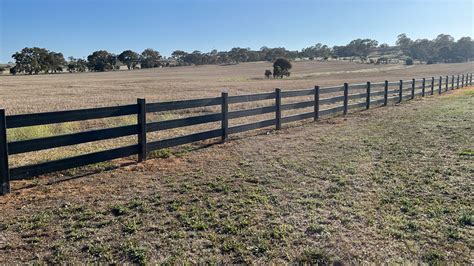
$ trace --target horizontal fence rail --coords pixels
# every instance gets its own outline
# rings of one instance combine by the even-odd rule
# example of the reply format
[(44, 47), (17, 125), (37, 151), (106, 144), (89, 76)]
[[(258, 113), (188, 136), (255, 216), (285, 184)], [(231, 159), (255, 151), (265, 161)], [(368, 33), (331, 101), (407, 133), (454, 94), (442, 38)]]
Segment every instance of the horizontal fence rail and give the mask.
[[(146, 160), (147, 152), (205, 140), (220, 138), (225, 142), (230, 135), (263, 128), (274, 127), (278, 130), (282, 124), (309, 119), (316, 121), (322, 116), (337, 115), (346, 115), (349, 110), (364, 108), (368, 109), (372, 106), (385, 106), (389, 103), (413, 99), (417, 96), (440, 94), (453, 89), (472, 85), (472, 73), (466, 74), (433, 77), (394, 82), (385, 81), (376, 83), (354, 84), (321, 88), (318, 86), (308, 89), (285, 91), (276, 88), (274, 92), (245, 95), (228, 96), (225, 92), (220, 97), (152, 103), (146, 103), (145, 99), (137, 99), (137, 104), (109, 107), (15, 115), (6, 115), (4, 110), (0, 108), (0, 195), (10, 193), (10, 181), (29, 178), (54, 172), (136, 155), (139, 161)], [(137, 124), (100, 129), (68, 134), (8, 142), (7, 140), (8, 130), (12, 129), (69, 122), (111, 118), (132, 115), (137, 116)], [(9, 155), (13, 155), (130, 136), (136, 135), (138, 139), (137, 144), (29, 165), (9, 168)], [(221, 112), (155, 122), (147, 122), (146, 114), (196, 108), (214, 107), (219, 106)], [(147, 141), (147, 133), (218, 122), (222, 125), (218, 128), (166, 139)], [(261, 115), (267, 115), (265, 120), (244, 124), (228, 126), (230, 120)], [(233, 110), (229, 111), (233, 104), (266, 101), (266, 106), (256, 108)], [(288, 110), (305, 110), (311, 107), (311, 111), (284, 116)], [(285, 99), (303, 97), (304, 100), (282, 104)], [(269, 119), (267, 114), (274, 114), (273, 118)]]

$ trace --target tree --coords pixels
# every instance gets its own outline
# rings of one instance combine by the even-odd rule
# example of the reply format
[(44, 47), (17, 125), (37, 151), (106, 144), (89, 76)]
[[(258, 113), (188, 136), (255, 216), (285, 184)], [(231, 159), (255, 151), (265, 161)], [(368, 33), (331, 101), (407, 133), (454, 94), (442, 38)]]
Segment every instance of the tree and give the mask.
[(427, 39), (419, 39), (412, 43), (410, 49), (409, 47), (411, 57), (415, 59), (417, 59), (421, 61), (421, 62), (431, 60), (435, 57), (435, 53), (433, 50), (433, 42)]
[(232, 48), (229, 52), (230, 58), (232, 58), (236, 63), (243, 62), (247, 62), (248, 58), (248, 54), (247, 54), (250, 49), (249, 48), (245, 49), (244, 48), (236, 47), (237, 48)]
[(410, 38), (409, 39), (405, 33), (398, 35), (397, 38), (396, 44), (405, 55), (410, 56), (411, 56), (411, 46), (413, 42)]
[(87, 68), (87, 61), (83, 59), (76, 59), (72, 56), (67, 59), (69, 60), (67, 63), (67, 69), (70, 73), (75, 72), (85, 72)]
[(140, 57), (139, 54), (131, 50), (125, 50), (125, 51), (118, 55), (118, 60), (125, 64), (129, 70), (136, 67), (136, 66), (139, 62)]
[(43, 64), (42, 65), (42, 70), (46, 73), (50, 72), (53, 73), (62, 72), (63, 70), (63, 66), (67, 65), (66, 64), (66, 61), (62, 53), (50, 52), (46, 54), (45, 54), (42, 60)]
[(76, 70), (79, 72), (85, 72), (87, 69), (87, 61), (83, 59), (78, 59), (76, 63)]
[(320, 44), (322, 43), (317, 43), (316, 45), (312, 46), (302, 49), (302, 50), (299, 54), (300, 57), (307, 57), (311, 59), (309, 60), (314, 60), (314, 58), (327, 58), (331, 56), (332, 56), (332, 52), (330, 48), (326, 45)]
[(453, 52), (454, 44), (454, 39), (452, 36), (444, 34), (439, 34), (433, 41), (433, 47), (436, 59), (437, 60), (441, 61), (446, 62), (450, 61), (453, 57), (452, 50)]
[(445, 46), (440, 48), (437, 53), (438, 54), (438, 58), (442, 60), (442, 61), (446, 63), (447, 62), (452, 58), (452, 49), (449, 47)]
[(47, 68), (46, 62), (45, 58), (49, 55), (49, 51), (43, 48), (34, 47), (32, 48), (25, 47), (21, 51), (14, 54), (11, 57), (15, 59), (16, 71), (20, 73), (24, 72), (28, 74), (37, 74), (41, 71)]
[(270, 48), (268, 49), (263, 57), (264, 60), (269, 61), (273, 61), (278, 58), (288, 58), (293, 57), (295, 56), (290, 56), (290, 52), (284, 48), (280, 48), (282, 47), (278, 48)]
[(264, 74), (266, 78), (270, 78), (272, 74), (271, 70), (265, 70), (265, 73)]
[(180, 64), (182, 64), (184, 59), (184, 57), (188, 54), (184, 51), (180, 50), (175, 50), (177, 51), (173, 51), (171, 55), (172, 57), (172, 58), (176, 59), (176, 61)]
[(273, 73), (274, 77), (278, 77), (283, 78), (283, 76), (289, 76), (290, 74), (289, 70), (292, 68), (292, 64), (291, 63), (288, 59), (283, 58), (279, 58), (274, 62), (273, 67), (274, 68)]
[(461, 37), (455, 44), (454, 42), (453, 51), (453, 58), (456, 62), (460, 62), (467, 61), (470, 59), (474, 58), (474, 41), (469, 37)]
[(94, 52), (90, 55), (87, 57), (88, 65), (87, 63), (88, 68), (92, 71), (99, 71), (101, 72), (109, 70), (114, 69), (116, 59), (114, 59), (114, 55), (104, 50), (100, 50)]
[(159, 52), (153, 49), (149, 48), (147, 49), (145, 49), (141, 54), (141, 67), (144, 68), (151, 68), (158, 67), (161, 65), (160, 61), (162, 57)]
[(76, 71), (77, 64), (77, 60), (73, 57), (72, 56), (68, 57), (69, 62), (68, 60), (67, 64), (67, 70), (71, 73)]
[(111, 69), (114, 70), (118, 70), (119, 68), (118, 61), (118, 57), (116, 55), (112, 54), (111, 53), (108, 59), (111, 66)]

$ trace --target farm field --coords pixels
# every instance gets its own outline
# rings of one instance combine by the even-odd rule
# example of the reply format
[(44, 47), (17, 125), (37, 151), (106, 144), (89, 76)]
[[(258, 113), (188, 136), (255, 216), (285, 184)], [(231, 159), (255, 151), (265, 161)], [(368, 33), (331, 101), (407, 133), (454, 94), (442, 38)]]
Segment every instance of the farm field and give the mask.
[(99, 73), (87, 73), (29, 76), (0, 76), (0, 106), (6, 110), (8, 114), (15, 114), (107, 106), (136, 103), (136, 98), (146, 98), (148, 102), (165, 101), (210, 97), (218, 97), (222, 91), (228, 91), (230, 95), (234, 95), (273, 91), (276, 87), (285, 90), (311, 88), (316, 85), (325, 86), (341, 85), (345, 82), (351, 83), (382, 82), (386, 79), (390, 81), (394, 81), (451, 74), (461, 74), (473, 72), (473, 63), (418, 65), (409, 66), (401, 65), (370, 65), (336, 61), (321, 62), (315, 61), (293, 62), (291, 78), (266, 80), (263, 75), (265, 69), (272, 69), (271, 64), (267, 62), (247, 63), (225, 66), (218, 66), (212, 65), (192, 67), (183, 67)]
[[(322, 262), (335, 261), (350, 262), (447, 262), (472, 263), (474, 200), (472, 191), (473, 159), (474, 89), (470, 87), (383, 108), (376, 108), (318, 122), (243, 138), (189, 152), (160, 154), (162, 158), (78, 178), (50, 177), (13, 183), (13, 193), (0, 198), (2, 213), (0, 220), (0, 260), (9, 263), (43, 261), (54, 263), (79, 261), (196, 263), (201, 262), (247, 263)], [(391, 78), (396, 79), (426, 76), (449, 72), (466, 72), (473, 67), (469, 64), (416, 66), (411, 69), (366, 72), (328, 75), (320, 84), (326, 85)], [(266, 84), (257, 89), (266, 92), (273, 87), (294, 84), (288, 80), (268, 81), (257, 80), (249, 82)], [(224, 81), (225, 85), (234, 84), (239, 92), (247, 92), (252, 86), (239, 81)], [(298, 80), (295, 63), (295, 88), (309, 86), (317, 80)], [(66, 78), (65, 74), (37, 79)], [(117, 103), (121, 103), (123, 95), (115, 93)], [(206, 81), (202, 81), (200, 90), (204, 91)], [(138, 96), (139, 91), (131, 93), (130, 98)], [(214, 87), (216, 95), (221, 87)], [(198, 97), (206, 95), (194, 91)]]
[[(229, 95), (247, 94), (271, 91), (278, 87), (284, 90), (311, 88), (315, 85), (326, 86), (342, 85), (343, 82), (355, 83), (380, 82), (386, 79), (393, 81), (452, 74), (466, 73), (472, 71), (473, 63), (403, 66), (405, 65), (369, 65), (337, 61), (322, 62), (314, 61), (294, 62), (291, 78), (282, 79), (265, 79), (263, 75), (264, 69), (271, 69), (271, 63), (262, 62), (223, 66), (211, 66), (185, 67), (99, 73), (87, 73), (29, 76), (10, 76), (0, 77), (0, 106), (6, 108), (7, 114), (29, 113), (106, 106), (135, 103), (137, 97), (145, 97), (150, 102), (209, 97), (218, 97), (222, 91), (229, 91)], [(76, 122), (9, 130), (8, 135), (9, 141), (46, 137), (61, 134), (65, 134), (106, 127), (128, 125), (136, 123), (135, 115), (110, 119), (99, 119), (82, 122)], [(25, 155), (15, 155), (10, 158), (11, 165), (17, 166), (57, 159), (136, 143), (136, 137), (123, 137), (123, 138), (84, 144), (29, 153)], [(148, 122), (174, 119), (198, 115), (205, 113), (220, 112), (219, 107), (197, 108), (163, 113), (149, 114)], [(165, 139), (220, 127), (220, 122), (150, 133), (149, 140)], [(270, 114), (232, 120), (231, 126), (272, 118), (274, 114)], [(243, 108), (254, 108), (274, 104), (271, 100), (246, 104), (237, 104), (230, 107), (231, 111)], [(306, 99), (289, 99), (284, 102), (311, 100), (311, 96)], [(291, 115), (298, 111), (284, 111), (284, 115)], [(101, 167), (110, 168), (114, 164), (106, 163)], [(308, 108), (300, 112), (310, 112), (312, 108)]]

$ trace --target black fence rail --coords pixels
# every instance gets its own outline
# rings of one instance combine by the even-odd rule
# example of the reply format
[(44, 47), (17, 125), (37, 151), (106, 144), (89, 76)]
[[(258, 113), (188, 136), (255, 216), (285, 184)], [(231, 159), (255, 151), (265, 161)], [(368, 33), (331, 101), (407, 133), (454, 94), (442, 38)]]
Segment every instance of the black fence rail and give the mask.
[[(229, 96), (224, 91), (220, 97), (167, 102), (146, 103), (145, 99), (137, 99), (137, 104), (98, 108), (5, 116), (5, 109), (0, 109), (0, 180), (1, 184), (0, 193), (2, 195), (10, 192), (10, 181), (30, 178), (49, 173), (131, 156), (138, 155), (138, 162), (146, 160), (147, 153), (152, 151), (209, 139), (219, 138), (223, 141), (227, 140), (229, 135), (267, 127), (275, 127), (278, 131), (283, 124), (308, 119), (316, 121), (323, 116), (340, 114), (345, 115), (352, 109), (364, 108), (368, 109), (372, 106), (385, 106), (390, 102), (398, 103), (420, 96), (439, 94), (453, 89), (472, 85), (472, 73), (463, 75), (414, 79), (406, 81), (356, 84), (322, 88), (316, 86), (310, 89), (286, 91), (277, 88), (274, 92), (247, 95)], [(125, 116), (136, 115), (137, 119), (136, 124), (33, 139), (7, 142), (7, 129), (95, 119)], [(137, 135), (137, 143), (132, 145), (29, 165), (9, 168), (9, 155), (13, 155), (128, 136)], [(152, 113), (213, 106), (220, 106), (220, 112), (184, 118), (147, 123), (147, 113)], [(220, 122), (221, 126), (212, 130), (193, 133), (188, 135), (148, 142), (147, 133), (215, 122)], [(229, 121), (234, 119), (275, 113), (275, 118), (229, 127)], [(229, 105), (274, 100), (272, 105), (257, 108), (229, 111)], [(311, 96), (313, 100), (282, 104), (282, 99), (304, 96)], [(283, 116), (283, 111), (312, 108), (312, 111), (289, 116)]]

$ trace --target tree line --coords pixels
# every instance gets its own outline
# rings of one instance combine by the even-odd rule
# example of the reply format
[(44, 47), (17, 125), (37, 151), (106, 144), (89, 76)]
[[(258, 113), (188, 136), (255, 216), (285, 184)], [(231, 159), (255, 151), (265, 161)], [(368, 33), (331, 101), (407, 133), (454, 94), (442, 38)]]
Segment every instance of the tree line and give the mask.
[(469, 37), (462, 37), (456, 41), (452, 36), (444, 34), (438, 35), (434, 40), (422, 39), (412, 40), (405, 34), (399, 34), (396, 44), (403, 53), (408, 56), (421, 62), (431, 63), (442, 62), (464, 62), (474, 58), (474, 41)]
[[(356, 39), (346, 45), (329, 47), (320, 43), (304, 48), (300, 51), (291, 51), (282, 47), (270, 48), (265, 46), (257, 50), (237, 47), (227, 51), (219, 51), (215, 50), (205, 53), (197, 50), (189, 53), (181, 50), (174, 51), (169, 58), (161, 56), (159, 52), (150, 48), (146, 49), (140, 53), (130, 50), (126, 50), (117, 55), (104, 50), (95, 51), (84, 59), (78, 59), (70, 56), (66, 61), (63, 54), (36, 47), (23, 49), (12, 55), (16, 65), (10, 69), (11, 74), (22, 73), (30, 74), (47, 73), (55, 73), (64, 71), (75, 72), (96, 71), (100, 72), (119, 69), (120, 64), (126, 65), (128, 69), (194, 65), (219, 64), (234, 64), (244, 62), (269, 61), (274, 62), (281, 57), (290, 60), (305, 58), (312, 60), (318, 58), (324, 60), (331, 58), (354, 58), (372, 63), (387, 63), (388, 57), (406, 59), (406, 63), (416, 60), (426, 63), (449, 62), (465, 62), (474, 58), (474, 41), (469, 37), (462, 37), (456, 41), (451, 35), (441, 34), (432, 40), (424, 39), (411, 40), (406, 34), (400, 34), (397, 39), (396, 45), (380, 44), (375, 40), (369, 39)], [(276, 70), (276, 76), (289, 75), (283, 71)], [(378, 59), (368, 59), (369, 55)]]

